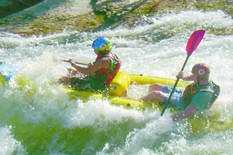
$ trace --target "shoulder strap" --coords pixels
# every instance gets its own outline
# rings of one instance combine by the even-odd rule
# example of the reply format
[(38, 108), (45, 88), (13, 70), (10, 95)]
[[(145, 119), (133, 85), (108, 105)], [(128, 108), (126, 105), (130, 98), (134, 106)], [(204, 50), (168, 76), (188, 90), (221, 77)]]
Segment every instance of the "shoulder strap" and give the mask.
[(212, 98), (212, 102), (216, 102), (214, 101), (216, 100), (220, 93), (220, 86), (218, 85), (213, 82), (212, 81), (213, 86), (213, 90), (214, 92)]

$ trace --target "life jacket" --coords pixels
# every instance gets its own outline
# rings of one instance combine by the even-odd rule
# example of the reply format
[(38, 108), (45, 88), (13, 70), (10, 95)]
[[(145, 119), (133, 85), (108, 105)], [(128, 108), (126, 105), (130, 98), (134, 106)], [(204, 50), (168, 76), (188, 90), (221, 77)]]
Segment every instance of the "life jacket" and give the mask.
[(219, 95), (220, 93), (220, 87), (213, 82), (211, 80), (210, 85), (207, 89), (206, 86), (200, 86), (196, 84), (192, 83), (186, 87), (183, 93), (183, 97), (184, 101), (186, 107), (190, 104), (194, 95), (199, 92), (208, 92), (212, 94), (212, 97), (210, 105), (211, 106), (215, 101)]
[(94, 73), (94, 78), (96, 78), (96, 80), (99, 80), (104, 82), (104, 84), (109, 85), (110, 83), (119, 71), (119, 70), (121, 66), (121, 62), (119, 58), (114, 54), (110, 53), (107, 54), (103, 56), (98, 56), (95, 61), (96, 62), (105, 57), (109, 58), (111, 63), (109, 67), (110, 68), (104, 69), (106, 68), (102, 68), (98, 71)]

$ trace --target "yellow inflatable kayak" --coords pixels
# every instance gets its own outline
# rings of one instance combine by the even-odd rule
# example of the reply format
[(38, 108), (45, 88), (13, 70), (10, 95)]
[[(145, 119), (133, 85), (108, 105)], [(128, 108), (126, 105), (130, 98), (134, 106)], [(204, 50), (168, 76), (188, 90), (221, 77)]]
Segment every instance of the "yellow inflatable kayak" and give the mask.
[[(158, 83), (170, 85), (174, 85), (175, 79), (162, 78), (158, 77), (153, 77), (141, 75), (128, 74), (127, 72), (119, 72), (110, 85), (109, 89), (109, 93), (100, 93), (84, 91), (77, 90), (73, 90), (68, 88), (62, 87), (62, 91), (67, 94), (70, 100), (75, 100), (80, 99), (85, 102), (91, 99), (107, 99), (112, 104), (117, 106), (121, 106), (125, 108), (131, 108), (139, 110), (143, 110), (147, 109), (154, 110), (160, 110), (162, 109), (158, 103), (158, 101), (154, 101), (153, 103), (144, 103), (138, 100), (132, 99), (125, 97), (120, 96), (130, 87), (131, 82), (141, 85), (156, 83)], [(219, 131), (223, 131), (229, 129), (233, 127), (233, 120), (220, 120), (220, 114), (215, 114), (210, 117), (206, 117), (198, 116), (198, 118), (190, 118), (187, 122), (187, 126), (194, 132), (202, 132)], [(32, 84), (35, 82), (24, 77), (18, 77), (17, 80), (20, 89), (22, 89), (26, 84), (30, 84), (32, 89), (28, 91), (28, 95), (36, 93), (36, 84)], [(7, 84), (8, 80), (4, 77), (0, 71), (0, 84), (5, 85)], [(183, 81), (179, 81), (178, 86), (185, 87), (188, 83)]]
[[(175, 81), (174, 79), (163, 78), (157, 77), (153, 77), (141, 75), (137, 75), (129, 74), (126, 72), (119, 72), (115, 78), (114, 78), (109, 87), (109, 93), (105, 94), (92, 92), (75, 90), (70, 89), (66, 89), (66, 93), (70, 95), (70, 99), (85, 98), (85, 99), (92, 98), (105, 98), (109, 100), (112, 104), (125, 106), (127, 108), (133, 108), (142, 109), (149, 108), (153, 107), (160, 108), (158, 101), (154, 101), (153, 103), (154, 105), (142, 103), (143, 102), (131, 99), (130, 99), (126, 97), (122, 97), (122, 95), (130, 86), (132, 82), (139, 85), (143, 85), (155, 83), (158, 83), (170, 85), (174, 85)], [(180, 81), (177, 86), (183, 87), (187, 85), (189, 83)]]
[[(126, 108), (132, 108), (140, 110), (148, 109), (161, 110), (163, 109), (161, 108), (157, 100), (152, 103), (144, 103), (140, 101), (131, 99), (125, 97), (121, 97), (121, 95), (124, 91), (128, 89), (131, 83), (133, 82), (139, 85), (151, 84), (155, 83), (159, 83), (173, 86), (175, 82), (175, 79), (162, 78), (158, 77), (153, 77), (141, 75), (128, 74), (127, 72), (120, 72), (114, 79), (111, 84), (109, 88), (109, 94), (105, 94), (89, 92), (74, 90), (69, 89), (65, 89), (66, 92), (69, 96), (71, 100), (81, 99), (86, 100), (98, 98), (108, 99), (112, 105), (123, 106)], [(220, 114), (216, 112), (217, 113), (210, 115), (212, 116), (198, 116), (198, 118), (189, 118), (187, 125), (192, 132), (199, 132), (222, 131), (227, 130), (233, 127), (233, 121), (231, 120), (220, 120)], [(180, 81), (179, 82), (177, 86), (181, 87), (185, 87), (189, 84), (188, 82)]]
[(0, 84), (4, 86), (5, 86), (7, 82), (3, 75), (0, 74)]

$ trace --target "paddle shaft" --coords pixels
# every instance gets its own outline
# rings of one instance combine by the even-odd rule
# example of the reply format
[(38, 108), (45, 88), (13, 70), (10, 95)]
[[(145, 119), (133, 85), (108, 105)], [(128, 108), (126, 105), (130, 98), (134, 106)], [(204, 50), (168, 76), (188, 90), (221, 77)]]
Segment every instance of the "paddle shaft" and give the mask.
[[(169, 103), (170, 105), (170, 102), (172, 95), (173, 94), (178, 83), (180, 78), (177, 78), (177, 79), (170, 94), (168, 99), (164, 107), (162, 113), (161, 111), (161, 115), (162, 117), (168, 105)], [(191, 55), (187, 55), (186, 59), (184, 63), (180, 72), (182, 72), (183, 71), (186, 64), (190, 56)]]

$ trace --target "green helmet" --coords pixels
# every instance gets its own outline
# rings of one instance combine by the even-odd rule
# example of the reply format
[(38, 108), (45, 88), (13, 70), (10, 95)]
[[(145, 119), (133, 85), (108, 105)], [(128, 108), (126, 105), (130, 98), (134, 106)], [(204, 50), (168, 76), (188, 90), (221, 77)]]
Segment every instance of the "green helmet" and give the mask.
[(109, 39), (105, 37), (100, 37), (98, 38), (93, 41), (92, 48), (96, 50), (103, 51), (110, 51), (111, 49), (111, 43)]
[(209, 66), (203, 63), (197, 63), (199, 64), (195, 64), (192, 69), (192, 72), (193, 74), (198, 76), (199, 81), (208, 80), (209, 80), (209, 76), (210, 72)]

